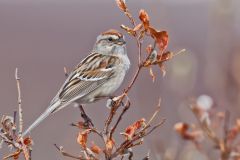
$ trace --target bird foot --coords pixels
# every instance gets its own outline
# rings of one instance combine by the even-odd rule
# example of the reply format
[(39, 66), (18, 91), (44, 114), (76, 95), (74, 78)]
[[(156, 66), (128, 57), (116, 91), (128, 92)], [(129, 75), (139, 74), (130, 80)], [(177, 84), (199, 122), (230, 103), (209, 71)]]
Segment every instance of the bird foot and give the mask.
[(81, 116), (84, 120), (84, 126), (88, 127), (89, 128), (94, 127), (94, 124), (93, 124), (91, 119), (89, 117), (84, 110), (82, 105), (79, 104), (79, 108), (81, 113)]

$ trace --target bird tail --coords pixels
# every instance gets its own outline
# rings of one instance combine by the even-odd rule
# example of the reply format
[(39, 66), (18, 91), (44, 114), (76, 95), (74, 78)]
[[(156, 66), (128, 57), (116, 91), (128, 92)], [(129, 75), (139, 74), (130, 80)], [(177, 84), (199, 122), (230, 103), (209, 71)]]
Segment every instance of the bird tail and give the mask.
[(55, 114), (55, 110), (59, 107), (61, 103), (58, 101), (54, 103), (44, 111), (44, 113), (39, 116), (34, 122), (35, 123), (33, 123), (29, 126), (27, 130), (25, 130), (23, 134), (22, 135), (22, 136), (26, 136), (30, 131), (31, 133), (31, 130), (38, 126), (43, 120), (47, 118), (50, 114), (54, 112)]

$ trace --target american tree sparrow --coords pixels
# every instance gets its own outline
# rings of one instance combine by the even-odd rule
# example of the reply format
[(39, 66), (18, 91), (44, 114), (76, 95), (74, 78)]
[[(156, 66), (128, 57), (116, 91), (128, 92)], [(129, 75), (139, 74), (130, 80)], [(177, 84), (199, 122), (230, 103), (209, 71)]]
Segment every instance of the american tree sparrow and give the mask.
[(110, 30), (105, 32), (98, 36), (96, 42), (90, 55), (89, 55), (79, 63), (75, 69), (71, 72), (66, 80), (56, 95), (51, 102), (49, 106), (41, 116), (23, 133), (23, 137), (30, 132), (34, 128), (42, 121), (47, 117), (65, 107), (71, 103), (76, 101), (80, 104), (85, 104), (93, 102), (100, 99), (104, 97), (110, 96), (113, 92), (117, 90), (121, 84), (130, 66), (130, 62), (127, 54), (126, 47), (126, 43), (122, 34), (115, 30)]

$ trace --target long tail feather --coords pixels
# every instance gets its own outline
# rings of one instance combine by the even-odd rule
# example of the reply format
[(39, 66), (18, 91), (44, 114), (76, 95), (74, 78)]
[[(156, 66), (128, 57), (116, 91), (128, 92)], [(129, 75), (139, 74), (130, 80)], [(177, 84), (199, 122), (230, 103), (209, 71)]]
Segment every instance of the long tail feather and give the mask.
[(31, 130), (38, 126), (41, 122), (49, 116), (54, 110), (60, 106), (60, 102), (58, 100), (57, 102), (53, 104), (44, 111), (44, 113), (39, 116), (34, 122), (34, 123), (31, 124), (26, 131), (23, 131), (25, 132), (21, 135), (23, 136), (27, 135), (30, 131), (31, 133)]

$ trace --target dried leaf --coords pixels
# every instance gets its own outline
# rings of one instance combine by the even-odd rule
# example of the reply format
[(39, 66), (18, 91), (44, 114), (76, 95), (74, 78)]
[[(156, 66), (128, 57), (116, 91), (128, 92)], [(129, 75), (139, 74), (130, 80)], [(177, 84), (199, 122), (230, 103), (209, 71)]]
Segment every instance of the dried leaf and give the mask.
[(228, 141), (232, 141), (236, 138), (239, 133), (239, 131), (237, 127), (233, 127), (232, 129), (228, 131), (228, 133), (227, 137)]
[(125, 1), (126, 0), (116, 0), (116, 2), (118, 6), (120, 9), (121, 10), (124, 12), (127, 12), (127, 7)]
[(33, 143), (32, 139), (30, 137), (26, 137), (23, 141), (23, 143), (27, 146), (31, 146)]
[(106, 146), (106, 151), (109, 153), (111, 153), (115, 144), (115, 141), (112, 139), (107, 139)]
[(233, 141), (240, 133), (240, 120), (238, 119), (237, 118), (236, 123), (233, 127), (234, 128), (231, 128), (228, 132), (227, 138), (229, 141)]
[(149, 29), (148, 28), (150, 24), (150, 19), (146, 11), (142, 9), (143, 10), (140, 10), (139, 14), (139, 18), (142, 22), (145, 29)]
[(96, 154), (100, 154), (102, 152), (101, 148), (94, 143), (92, 143), (92, 146), (90, 148), (91, 151)]
[(126, 128), (124, 133), (121, 134), (125, 136), (127, 140), (131, 140), (137, 130), (145, 126), (146, 125), (145, 121), (147, 121), (143, 118), (139, 120), (134, 123)]
[(167, 31), (158, 31), (154, 28), (149, 26), (148, 29), (148, 30), (150, 33), (150, 34), (155, 40), (161, 52), (167, 48), (168, 42), (168, 35)]
[(185, 123), (181, 122), (179, 122), (174, 125), (174, 129), (179, 133), (181, 134), (185, 132), (189, 129), (189, 125)]
[(77, 142), (83, 147), (81, 148), (84, 148), (85, 150), (88, 137), (89, 132), (90, 134), (91, 129), (86, 129), (88, 130), (85, 130), (79, 133), (77, 138)]
[(162, 63), (169, 60), (173, 58), (173, 56), (174, 56), (172, 52), (168, 51), (160, 55), (157, 55), (157, 61), (158, 65), (160, 63)]
[(136, 36), (136, 32), (131, 28), (124, 25), (119, 26), (123, 29), (129, 34), (133, 36)]
[(191, 134), (191, 132), (188, 132), (189, 128), (189, 125), (185, 123), (179, 122), (180, 123), (176, 123), (174, 126), (174, 128), (177, 132), (178, 133), (179, 133), (182, 138), (186, 140), (195, 140), (195, 133)]
[(9, 155), (4, 157), (3, 160), (7, 159), (12, 158), (15, 160), (17, 160), (18, 159), (21, 152), (21, 150), (17, 150), (17, 151)]
[(155, 82), (156, 77), (154, 73), (153, 74), (153, 70), (151, 66), (149, 69), (150, 76), (152, 77), (152, 81)]
[(146, 122), (145, 118), (143, 118), (141, 119), (136, 122), (135, 122), (133, 126), (137, 129), (140, 129), (141, 127), (145, 127), (145, 122)]

